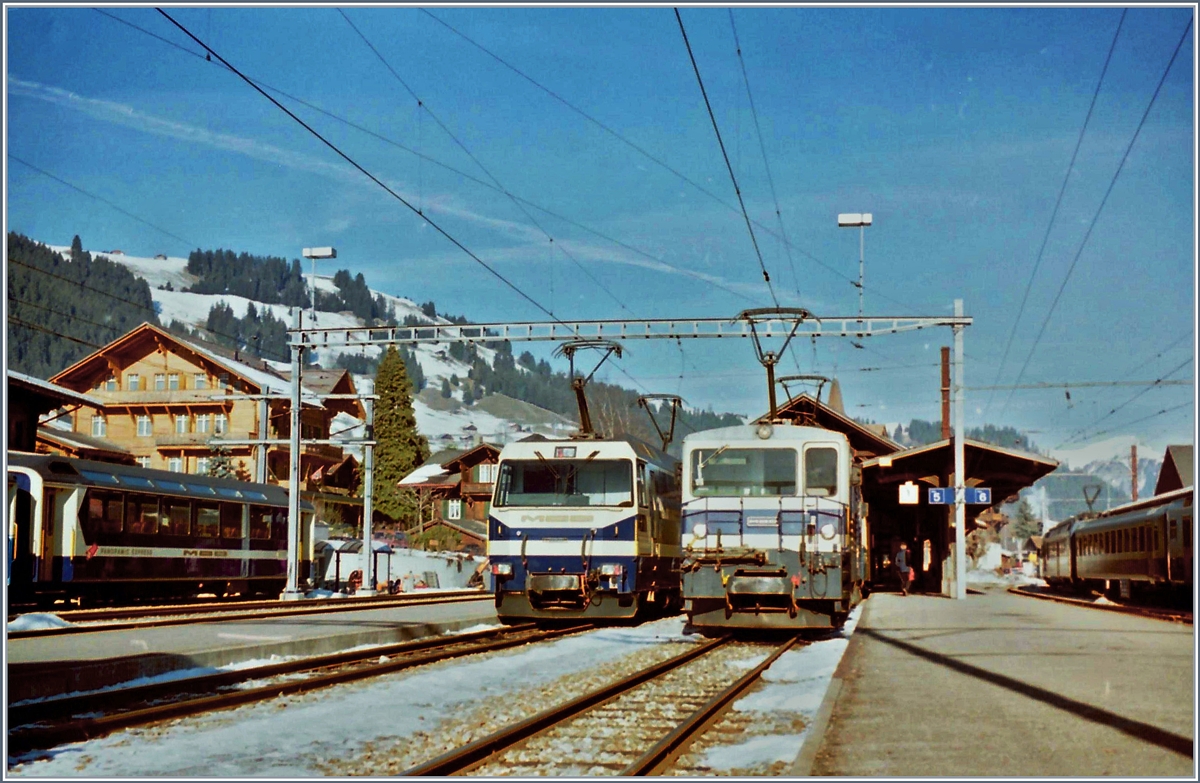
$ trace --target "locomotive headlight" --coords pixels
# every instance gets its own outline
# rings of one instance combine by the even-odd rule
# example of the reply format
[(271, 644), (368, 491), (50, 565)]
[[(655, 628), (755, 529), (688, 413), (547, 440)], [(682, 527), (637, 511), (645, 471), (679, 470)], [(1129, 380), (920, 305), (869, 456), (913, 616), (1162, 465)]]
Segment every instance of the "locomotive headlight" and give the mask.
[(829, 540), (833, 538), (835, 533), (835, 528), (831, 523), (827, 523), (820, 527), (820, 531), (821, 535), (824, 539)]
[(769, 439), (773, 433), (773, 429), (772, 425), (766, 422), (761, 422), (756, 429), (756, 435), (761, 439)]
[(623, 572), (623, 566), (619, 564), (602, 564), (599, 569), (600, 576), (619, 577)]
[(697, 523), (693, 528), (692, 533), (694, 537), (699, 538), (705, 538), (707, 534), (707, 529), (705, 523)]
[(491, 567), (492, 574), (496, 576), (512, 576), (512, 565), (509, 563), (493, 563)]

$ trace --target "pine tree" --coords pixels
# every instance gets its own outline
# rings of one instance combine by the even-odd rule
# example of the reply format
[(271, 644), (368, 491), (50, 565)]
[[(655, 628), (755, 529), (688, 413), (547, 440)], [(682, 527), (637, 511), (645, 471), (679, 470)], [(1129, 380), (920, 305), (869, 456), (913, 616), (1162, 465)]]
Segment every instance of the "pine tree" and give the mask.
[(413, 408), (411, 387), (402, 357), (395, 347), (389, 347), (380, 361), (375, 380), (375, 392), (378, 396), (374, 413), (374, 438), (376, 442), (374, 453), (374, 507), (381, 513), (406, 524), (415, 515), (417, 500), (411, 490), (402, 490), (397, 487), (398, 482), (426, 460), (430, 454), (427, 440), (418, 433)]
[(236, 479), (238, 476), (231, 457), (229, 448), (226, 446), (216, 446), (209, 463), (208, 475), (212, 477)]
[(83, 250), (81, 240), (79, 235), (75, 235), (72, 241), (69, 258), (73, 262), (78, 262), (83, 260)]

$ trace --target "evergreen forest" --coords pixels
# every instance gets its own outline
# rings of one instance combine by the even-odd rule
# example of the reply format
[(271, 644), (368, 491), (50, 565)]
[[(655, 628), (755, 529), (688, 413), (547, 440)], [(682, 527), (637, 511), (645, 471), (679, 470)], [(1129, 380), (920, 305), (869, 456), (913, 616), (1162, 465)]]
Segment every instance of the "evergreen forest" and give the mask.
[(66, 258), (43, 244), (11, 231), (7, 237), (8, 325), (8, 368), (44, 379), (52, 376), (143, 323), (159, 324), (148, 283), (121, 265), (83, 251), (80, 238), (75, 236)]

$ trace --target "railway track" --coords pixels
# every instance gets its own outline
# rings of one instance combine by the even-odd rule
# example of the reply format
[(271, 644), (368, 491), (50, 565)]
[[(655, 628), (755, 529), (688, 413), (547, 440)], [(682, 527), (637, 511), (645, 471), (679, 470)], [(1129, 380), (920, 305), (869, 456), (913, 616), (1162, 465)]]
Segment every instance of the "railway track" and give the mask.
[(296, 602), (271, 601), (143, 607), (123, 609), (84, 610), (56, 613), (57, 617), (72, 624), (67, 626), (26, 630), (7, 630), (8, 639), (15, 639), (164, 626), (186, 625), (216, 620), (269, 618), (337, 612), (353, 609), (369, 609), (492, 600), (491, 594), (475, 590), (457, 591), (382, 597), (308, 600)]
[(802, 642), (795, 638), (776, 648), (765, 660), (731, 684), (726, 665), (747, 656), (747, 648), (726, 638), (712, 640), (524, 720), (508, 725), (489, 735), (405, 771), (404, 776), (471, 774), (490, 776), (577, 775), (658, 775), (688, 748), (689, 744), (717, 721), (732, 702), (748, 690), (780, 655)]
[[(436, 637), (358, 651), (338, 653), (277, 664), (174, 681), (8, 706), (8, 755), (12, 757), (104, 735), (122, 729), (229, 708), (382, 675), (458, 657), (504, 649), (553, 639), (591, 629), (588, 624), (541, 631), (533, 623), (445, 637)], [(267, 685), (238, 689), (238, 684), (265, 679), (275, 680)]]
[(1107, 611), (1129, 614), (1189, 625), (1193, 625), (1193, 613), (1178, 610), (1122, 604), (1114, 602), (1102, 603), (1051, 593), (1038, 591), (1022, 587), (1010, 587), (1007, 592), (1020, 595)]

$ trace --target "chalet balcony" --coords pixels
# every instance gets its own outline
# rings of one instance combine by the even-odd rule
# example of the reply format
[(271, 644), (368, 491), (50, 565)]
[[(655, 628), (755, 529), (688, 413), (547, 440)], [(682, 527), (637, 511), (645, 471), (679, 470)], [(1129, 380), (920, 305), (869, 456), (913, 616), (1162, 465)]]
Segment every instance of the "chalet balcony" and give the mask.
[[(190, 433), (177, 433), (156, 435), (154, 439), (156, 448), (215, 448), (220, 445), (224, 439), (245, 439), (257, 437), (252, 433), (241, 435), (230, 434), (224, 435), (215, 435), (211, 432), (203, 433), (192, 432)], [(246, 448), (245, 446), (231, 446), (232, 450)]]
[(126, 390), (116, 391), (94, 391), (90, 394), (103, 401), (107, 407), (129, 407), (186, 405), (193, 406), (200, 405), (227, 406), (232, 401), (224, 399), (224, 395), (236, 393), (231, 389), (205, 389), (201, 390), (187, 389), (188, 390), (154, 391), (146, 390), (130, 391)]
[(485, 495), (490, 497), (492, 495), (494, 484), (490, 482), (463, 482), (461, 486), (461, 493), (464, 495)]
[(301, 454), (313, 456), (336, 461), (341, 460), (343, 456), (343, 450), (341, 447), (327, 444), (301, 444)]

